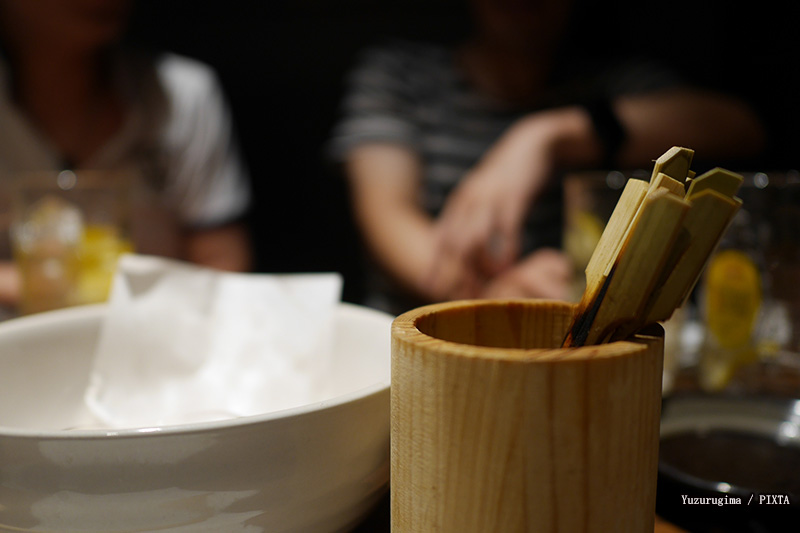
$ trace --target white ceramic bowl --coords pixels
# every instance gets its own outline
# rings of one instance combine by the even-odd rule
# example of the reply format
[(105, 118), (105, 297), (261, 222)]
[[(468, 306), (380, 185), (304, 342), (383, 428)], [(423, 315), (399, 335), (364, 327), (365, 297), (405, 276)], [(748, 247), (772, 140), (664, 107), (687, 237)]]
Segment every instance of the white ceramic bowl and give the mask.
[(91, 356), (105, 307), (91, 305), (0, 322), (0, 530), (108, 532), (122, 531), (221, 532), (341, 532), (356, 525), (388, 488), (389, 470), (390, 315), (344, 303), (337, 309), (332, 381), (339, 393), (329, 400), (268, 414), (216, 422), (124, 430), (70, 430), (65, 428), (80, 427), (89, 416), (82, 400), (91, 367)]

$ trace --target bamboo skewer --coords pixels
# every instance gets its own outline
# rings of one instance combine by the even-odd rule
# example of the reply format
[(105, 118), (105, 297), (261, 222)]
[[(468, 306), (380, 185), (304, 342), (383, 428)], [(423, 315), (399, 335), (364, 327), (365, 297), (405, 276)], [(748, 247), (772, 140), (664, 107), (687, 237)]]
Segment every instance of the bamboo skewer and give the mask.
[(651, 191), (661, 188), (665, 189), (681, 197), (682, 197), (686, 194), (685, 184), (661, 172), (656, 175), (656, 178), (652, 178), (648, 190)]
[(743, 177), (724, 169), (716, 168), (698, 177), (688, 168), (694, 152), (686, 148), (674, 147), (657, 159), (649, 185), (640, 180), (629, 180), (586, 269), (586, 289), (563, 343), (564, 347), (598, 343), (626, 338), (648, 324), (666, 320), (688, 298), (709, 258), (742, 203), (735, 196)]
[(695, 286), (707, 262), (736, 213), (742, 205), (742, 201), (734, 196), (742, 182), (742, 177), (723, 169), (714, 169), (693, 180), (685, 197), (692, 204), (684, 222), (685, 235), (688, 240), (688, 246), (670, 269), (669, 276), (659, 288), (659, 294), (654, 295), (648, 309), (647, 322), (654, 322), (668, 320), (675, 309), (684, 303)]
[(721, 168), (715, 168), (694, 179), (688, 189), (686, 195), (690, 199), (704, 190), (711, 189), (715, 190), (724, 195), (732, 198), (737, 192), (743, 180), (742, 176)]
[(653, 289), (679, 231), (683, 217), (688, 210), (689, 204), (681, 198), (665, 190), (657, 190), (646, 197), (640, 213), (632, 223), (630, 233), (605, 279), (603, 287), (595, 294), (586, 294), (579, 307), (589, 310), (583, 321), (576, 322), (567, 335), (566, 346), (602, 343), (618, 327), (634, 320), (643, 310), (649, 294)]
[(603, 283), (611, 265), (616, 261), (620, 245), (624, 240), (625, 235), (648, 191), (647, 183), (641, 180), (629, 180), (604, 231), (586, 268), (587, 293), (598, 291)]
[(655, 162), (651, 182), (660, 172), (679, 181), (684, 181), (687, 177), (692, 178), (693, 174), (690, 169), (694, 154), (693, 150), (687, 148), (674, 146), (659, 157)]

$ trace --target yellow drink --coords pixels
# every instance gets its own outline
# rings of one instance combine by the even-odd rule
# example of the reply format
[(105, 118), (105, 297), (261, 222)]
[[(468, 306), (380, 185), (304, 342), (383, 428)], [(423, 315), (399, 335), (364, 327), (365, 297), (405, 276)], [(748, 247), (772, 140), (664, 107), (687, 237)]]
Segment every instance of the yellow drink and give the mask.
[(119, 256), (124, 253), (133, 251), (132, 243), (120, 235), (118, 228), (110, 225), (89, 225), (85, 227), (78, 255), (78, 270), (75, 298), (77, 304), (95, 303), (105, 301), (110, 293), (111, 285)]
[(117, 228), (109, 225), (89, 225), (84, 228), (79, 244), (68, 244), (55, 240), (44, 240), (26, 248), (16, 247), (15, 259), (21, 275), (23, 296), (19, 310), (22, 315), (51, 310), (70, 306), (102, 302), (108, 298), (118, 259), (121, 254), (133, 251), (133, 244), (122, 236)]
[(125, 172), (87, 170), (77, 173), (66, 171), (22, 174), (14, 184), (14, 211), (11, 232), (14, 255), (22, 280), (22, 291), (19, 311), (24, 314), (64, 307), (105, 301), (108, 297), (118, 258), (122, 253), (133, 251), (125, 229), (128, 224), (129, 183)]

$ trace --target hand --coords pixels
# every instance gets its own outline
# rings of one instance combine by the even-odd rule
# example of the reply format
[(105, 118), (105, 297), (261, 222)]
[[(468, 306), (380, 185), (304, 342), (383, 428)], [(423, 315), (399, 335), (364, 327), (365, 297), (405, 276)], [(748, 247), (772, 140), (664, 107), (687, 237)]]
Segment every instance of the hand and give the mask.
[[(437, 222), (436, 253), (440, 261), (454, 261), (468, 266), (476, 277), (492, 277), (509, 267), (519, 256), (523, 222), (530, 204), (545, 186), (573, 137), (575, 132), (587, 127), (583, 113), (572, 108), (543, 112), (521, 119), (510, 128), (485, 155), (480, 162), (465, 178), (448, 199)], [(429, 284), (433, 291), (447, 282), (436, 271), (429, 276)]]
[(424, 296), (434, 302), (478, 298), (485, 288), (487, 280), (467, 264), (456, 261), (451, 258), (445, 258), (439, 257), (433, 269), (428, 270), (436, 273), (436, 284), (430, 284)]
[(569, 295), (569, 290), (573, 271), (571, 262), (567, 256), (558, 250), (547, 248), (535, 251), (517, 264), (499, 275), (486, 285), (480, 297), (491, 298), (514, 298), (521, 297), (565, 300)]

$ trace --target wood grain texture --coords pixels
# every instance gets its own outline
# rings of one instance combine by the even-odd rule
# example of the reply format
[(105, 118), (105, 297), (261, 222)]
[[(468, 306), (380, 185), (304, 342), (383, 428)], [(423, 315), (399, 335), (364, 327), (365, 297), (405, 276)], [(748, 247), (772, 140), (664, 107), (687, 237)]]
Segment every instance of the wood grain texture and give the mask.
[(514, 532), (561, 533), (602, 531), (650, 533), (654, 524), (663, 347), (663, 331), (653, 336), (640, 335), (629, 341), (567, 349), (558, 348), (574, 315), (572, 305), (560, 302), (528, 300), (484, 301), (442, 303), (411, 311), (395, 319), (392, 330), (391, 447), (392, 490), (391, 499), (392, 530), (396, 532)]

